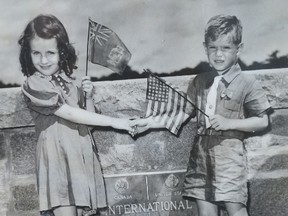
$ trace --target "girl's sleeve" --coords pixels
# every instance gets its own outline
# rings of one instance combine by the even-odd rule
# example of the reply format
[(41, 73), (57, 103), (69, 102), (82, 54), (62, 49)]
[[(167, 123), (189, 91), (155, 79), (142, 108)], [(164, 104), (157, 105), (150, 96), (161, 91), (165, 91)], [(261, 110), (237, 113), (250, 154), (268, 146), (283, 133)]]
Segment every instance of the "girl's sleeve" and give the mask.
[(49, 80), (41, 78), (41, 77), (32, 76), (27, 78), (22, 87), (22, 91), (24, 95), (25, 101), (28, 107), (36, 112), (46, 115), (54, 114), (54, 112), (60, 108), (63, 105), (64, 101), (61, 96), (60, 92), (57, 91), (54, 86)]

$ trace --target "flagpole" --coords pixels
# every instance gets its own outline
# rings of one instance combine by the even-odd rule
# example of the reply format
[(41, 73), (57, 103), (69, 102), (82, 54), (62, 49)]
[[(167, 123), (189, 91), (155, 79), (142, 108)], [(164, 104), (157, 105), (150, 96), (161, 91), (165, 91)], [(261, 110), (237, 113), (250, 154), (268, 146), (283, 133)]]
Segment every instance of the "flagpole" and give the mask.
[(182, 97), (185, 99), (194, 107), (204, 115), (209, 118), (209, 116), (194, 104), (186, 97), (181, 94), (180, 92), (173, 88), (164, 81), (159, 77), (154, 74), (149, 70), (144, 70), (144, 72), (148, 72), (148, 73), (156, 78), (167, 86), (172, 89), (176, 92)]
[[(90, 16), (88, 19), (88, 31), (87, 38), (86, 53), (86, 61), (85, 72), (85, 76), (89, 75), (88, 74), (88, 60), (89, 56), (88, 58), (89, 52), (89, 46), (90, 30)], [(84, 106), (86, 109), (86, 91), (84, 94), (85, 99), (84, 97)]]
[(90, 31), (90, 16), (88, 19), (88, 29), (87, 40), (86, 55), (86, 61), (85, 76), (89, 75), (88, 74), (88, 60), (89, 56), (88, 58), (89, 52), (89, 45)]

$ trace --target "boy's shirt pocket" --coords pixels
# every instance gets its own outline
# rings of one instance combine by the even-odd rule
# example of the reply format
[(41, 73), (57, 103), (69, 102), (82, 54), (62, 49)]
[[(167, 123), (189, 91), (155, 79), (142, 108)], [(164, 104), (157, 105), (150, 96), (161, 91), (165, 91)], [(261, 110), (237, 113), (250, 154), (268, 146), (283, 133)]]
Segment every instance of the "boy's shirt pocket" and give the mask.
[(226, 100), (228, 99), (224, 100), (224, 108), (232, 111), (236, 111), (239, 112), (240, 110), (241, 104), (240, 106), (240, 101), (231, 99)]
[(224, 108), (229, 110), (236, 111), (240, 111), (241, 104), (239, 92), (238, 94), (235, 90), (231, 89), (228, 88), (221, 93), (220, 97), (223, 101), (224, 102), (223, 104)]
[(229, 118), (238, 118), (241, 116), (243, 116), (243, 96), (244, 92), (238, 89), (230, 88), (234, 86), (229, 86), (228, 88), (223, 90), (220, 94), (220, 101), (219, 106), (220, 104), (219, 110), (219, 114)]

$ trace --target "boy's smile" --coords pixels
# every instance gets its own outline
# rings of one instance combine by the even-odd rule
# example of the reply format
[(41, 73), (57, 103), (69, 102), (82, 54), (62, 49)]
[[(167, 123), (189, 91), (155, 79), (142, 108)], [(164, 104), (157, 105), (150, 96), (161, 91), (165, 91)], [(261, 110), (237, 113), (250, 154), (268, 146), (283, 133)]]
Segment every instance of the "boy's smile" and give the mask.
[(59, 71), (59, 67), (58, 63), (59, 61), (59, 55), (57, 46), (57, 42), (55, 38), (48, 39), (44, 39), (37, 36), (36, 36), (30, 41), (31, 51), (31, 58), (35, 68), (38, 71), (42, 74), (48, 76), (52, 75)]
[(204, 46), (210, 65), (221, 74), (227, 70), (233, 65), (237, 63), (238, 58), (239, 48), (242, 47), (242, 44), (238, 45), (238, 46), (233, 43), (233, 40), (231, 34), (227, 34), (219, 37), (217, 40), (213, 41), (209, 40), (208, 44), (204, 44)]

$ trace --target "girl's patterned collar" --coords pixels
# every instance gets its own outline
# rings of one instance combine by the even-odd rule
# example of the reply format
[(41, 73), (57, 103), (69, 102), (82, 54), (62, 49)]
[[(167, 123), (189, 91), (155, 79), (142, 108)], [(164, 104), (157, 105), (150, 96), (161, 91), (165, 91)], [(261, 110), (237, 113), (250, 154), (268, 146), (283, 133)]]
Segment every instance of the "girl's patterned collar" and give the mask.
[(41, 74), (41, 73), (37, 71), (32, 75), (36, 75), (37, 76), (48, 80), (51, 81), (53, 76), (56, 77), (60, 76), (62, 78), (67, 82), (71, 82), (71, 78), (68, 77), (64, 74), (66, 73), (60, 73), (54, 74), (49, 76)]
[(50, 75), (51, 76), (44, 75), (37, 71), (33, 74), (36, 76), (49, 80), (49, 81), (52, 80), (52, 76)]

